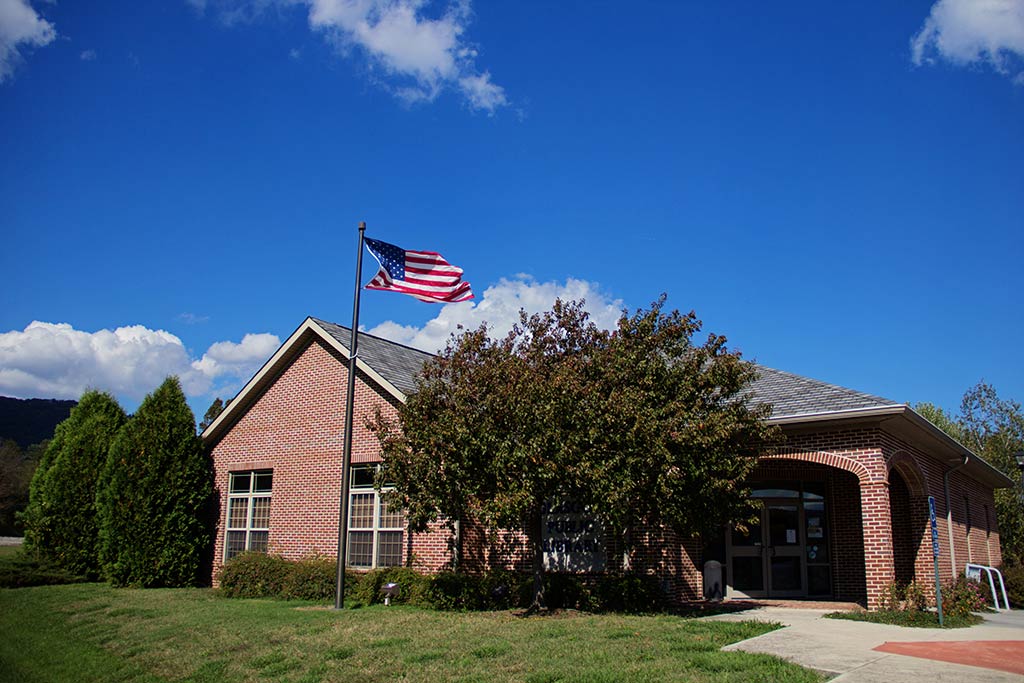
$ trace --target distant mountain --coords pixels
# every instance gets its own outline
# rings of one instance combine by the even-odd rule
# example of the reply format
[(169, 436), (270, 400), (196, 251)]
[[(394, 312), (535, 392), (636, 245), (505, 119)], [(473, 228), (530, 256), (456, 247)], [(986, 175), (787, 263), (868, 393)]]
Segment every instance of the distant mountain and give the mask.
[(0, 396), (0, 439), (13, 439), (23, 450), (29, 446), (52, 437), (56, 426), (69, 416), (71, 410), (78, 402), (74, 400), (40, 399), (19, 399)]

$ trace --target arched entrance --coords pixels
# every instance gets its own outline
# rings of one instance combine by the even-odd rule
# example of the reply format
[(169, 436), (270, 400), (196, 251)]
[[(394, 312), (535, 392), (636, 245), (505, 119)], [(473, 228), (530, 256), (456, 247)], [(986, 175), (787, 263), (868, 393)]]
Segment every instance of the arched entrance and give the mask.
[(861, 510), (861, 492), (859, 472), (845, 470), (822, 461), (810, 462), (802, 459), (763, 458), (748, 480), (757, 512), (756, 521), (745, 530), (733, 529), (726, 534), (726, 582), (728, 597), (833, 599), (862, 602), (866, 601), (864, 539)]
[[(904, 585), (917, 579), (922, 571), (927, 574), (927, 563), (930, 558), (922, 551), (928, 532), (927, 498), (924, 494), (923, 474), (910, 456), (899, 454), (891, 460), (888, 477), (893, 553), (894, 580), (898, 584)], [(925, 563), (924, 569), (919, 571), (918, 562)]]

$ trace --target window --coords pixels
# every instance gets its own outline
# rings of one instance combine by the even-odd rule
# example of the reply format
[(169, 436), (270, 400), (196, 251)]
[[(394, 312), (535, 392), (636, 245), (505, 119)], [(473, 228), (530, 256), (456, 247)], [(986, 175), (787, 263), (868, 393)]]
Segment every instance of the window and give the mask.
[(972, 525), (970, 504), (968, 496), (964, 496), (965, 522), (965, 532), (968, 556), (968, 562), (973, 563), (973, 556), (971, 538)]
[(272, 470), (230, 472), (229, 485), (227, 527), (225, 547), (225, 561), (244, 551), (267, 552), (271, 503)]
[(387, 567), (400, 565), (402, 561), (402, 547), (405, 522), (402, 510), (392, 510), (373, 487), (378, 465), (354, 465), (350, 472), (350, 488), (347, 562), (348, 566), (363, 568)]

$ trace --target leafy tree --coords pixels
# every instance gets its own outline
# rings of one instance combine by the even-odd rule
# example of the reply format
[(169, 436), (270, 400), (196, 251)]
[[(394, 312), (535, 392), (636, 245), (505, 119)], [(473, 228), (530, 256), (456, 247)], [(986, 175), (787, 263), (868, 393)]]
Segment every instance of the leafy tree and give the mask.
[(531, 550), (534, 579), (533, 609), (543, 607), (542, 511), (546, 501), (572, 500), (589, 507), (608, 529), (624, 534), (640, 525), (663, 525), (688, 535), (741, 516), (746, 506), (742, 481), (759, 453), (771, 444), (777, 432), (764, 424), (769, 407), (752, 407), (744, 392), (755, 371), (726, 347), (724, 338), (712, 334), (702, 346), (692, 341), (701, 324), (692, 313), (663, 312), (664, 297), (647, 310), (623, 315), (613, 333), (597, 329), (579, 303), (556, 301), (552, 311), (528, 317), (522, 312), (520, 322), (503, 340), (490, 340), (485, 325), (452, 338), (443, 352), (426, 364), (415, 391), (399, 409), (397, 423), (378, 414), (371, 425), (380, 440), (384, 463), (380, 480), (394, 483), (413, 530), (423, 530), (431, 520), (477, 518), (491, 528), (523, 528)]
[(95, 506), (98, 478), (111, 443), (128, 417), (111, 394), (88, 390), (72, 410), (68, 418), (57, 426), (54, 437), (46, 449), (30, 487), (30, 502), (23, 518), (26, 530), (26, 544), (41, 557), (74, 574), (91, 575), (98, 571), (98, 525)]
[(101, 486), (97, 500), (100, 522), (100, 559), (104, 575), (112, 584), (148, 587), (196, 585), (204, 551), (208, 546), (210, 530), (205, 520), (206, 507), (212, 491), (212, 470), (210, 460), (202, 451), (193, 418), (177, 377), (170, 377), (158, 388), (145, 398), (135, 415), (119, 432), (111, 447), (101, 477)]
[(225, 405), (221, 398), (217, 397), (209, 407), (199, 425), (199, 432), (202, 433), (211, 424), (212, 424), (223, 411), (226, 406)]
[(951, 416), (942, 408), (931, 403), (923, 402), (915, 405), (914, 410), (952, 437), (963, 444), (967, 441), (962, 427), (955, 416)]
[(1014, 454), (1024, 449), (1024, 413), (1019, 402), (1000, 398), (994, 387), (982, 381), (964, 393), (958, 415), (952, 417), (930, 404), (917, 404), (916, 410), (946, 432), (1009, 476), (1016, 483), (1013, 488), (995, 490), (995, 508), (1004, 563), (1013, 566), (1024, 566), (1024, 506), (1021, 502), (1024, 491)]

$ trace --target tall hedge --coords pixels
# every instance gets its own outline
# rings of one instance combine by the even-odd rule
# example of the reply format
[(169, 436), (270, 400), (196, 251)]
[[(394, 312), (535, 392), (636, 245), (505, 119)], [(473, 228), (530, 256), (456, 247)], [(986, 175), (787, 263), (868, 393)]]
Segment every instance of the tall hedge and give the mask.
[(95, 504), (99, 474), (106, 461), (109, 448), (116, 435), (127, 420), (126, 414), (110, 394), (88, 390), (72, 410), (68, 418), (57, 426), (54, 437), (44, 454), (31, 483), (29, 505), (22, 518), (25, 526), (27, 546), (40, 557), (74, 574), (90, 576), (98, 573), (98, 522)]
[(203, 556), (209, 544), (210, 529), (206, 521), (206, 508), (212, 492), (212, 470), (210, 460), (203, 453), (192, 413), (176, 377), (169, 377), (159, 388), (145, 398), (135, 415), (119, 432), (110, 449), (102, 475), (97, 503), (100, 521), (100, 557), (103, 573), (112, 584), (145, 587), (194, 585), (199, 582)]

